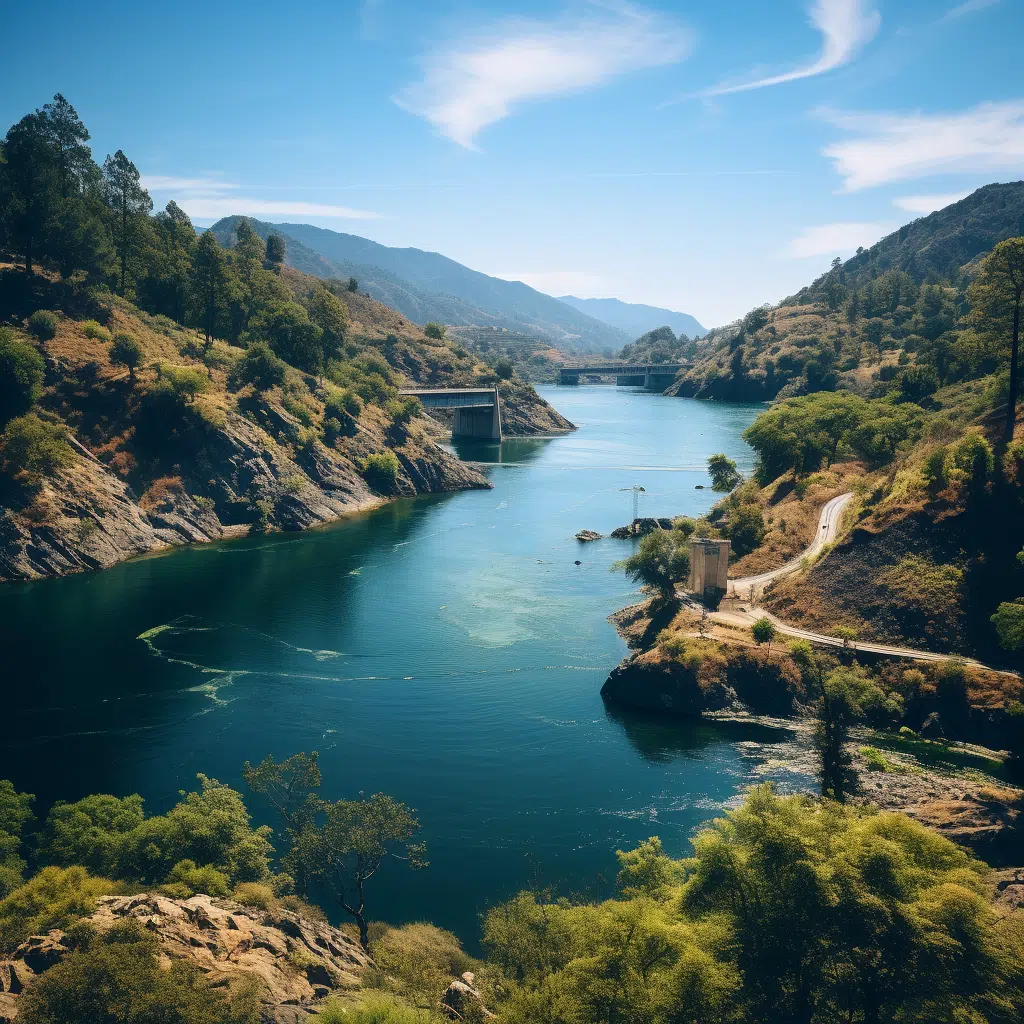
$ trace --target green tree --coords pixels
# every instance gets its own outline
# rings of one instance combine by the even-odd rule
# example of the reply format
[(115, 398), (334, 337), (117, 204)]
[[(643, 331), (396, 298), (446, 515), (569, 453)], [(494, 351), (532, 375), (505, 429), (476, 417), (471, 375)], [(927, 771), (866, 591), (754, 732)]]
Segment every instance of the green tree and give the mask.
[(708, 458), (707, 463), (708, 471), (712, 481), (713, 490), (721, 492), (731, 491), (743, 479), (738, 471), (736, 463), (720, 452)]
[(727, 513), (725, 532), (730, 540), (733, 551), (741, 557), (757, 549), (763, 541), (766, 530), (763, 514), (760, 506), (754, 503), (737, 504)]
[(613, 570), (622, 570), (636, 584), (653, 589), (663, 601), (675, 599), (675, 585), (688, 576), (690, 568), (688, 539), (678, 530), (656, 530), (641, 539), (634, 554), (612, 566)]
[(509, 380), (513, 377), (515, 370), (514, 365), (510, 359), (504, 357), (497, 360), (494, 367), (495, 373), (500, 380)]
[(0, 899), (4, 898), (13, 890), (22, 884), (22, 876), (25, 866), (25, 862), (21, 855), (22, 834), (26, 825), (34, 818), (31, 808), (35, 796), (25, 793), (19, 793), (9, 780), (0, 780)]
[(115, 334), (109, 353), (109, 357), (112, 364), (127, 367), (130, 380), (134, 382), (136, 369), (141, 364), (144, 354), (142, 347), (136, 339), (124, 333)]
[(44, 128), (53, 152), (61, 199), (66, 199), (81, 194), (95, 177), (96, 169), (88, 143), (90, 135), (75, 108), (58, 92), (52, 102), (43, 106)]
[(255, 316), (250, 325), (250, 335), (254, 338), (268, 341), (275, 352), (288, 363), (310, 373), (320, 373), (323, 366), (322, 331), (310, 318), (306, 310), (296, 302), (282, 302), (262, 311)]
[(32, 274), (37, 253), (42, 243), (45, 227), (52, 214), (59, 194), (54, 154), (47, 128), (47, 119), (40, 110), (27, 115), (9, 129), (3, 143), (3, 161), (0, 165), (0, 206), (5, 208), (12, 239), (24, 259), (26, 273)]
[(266, 243), (266, 260), (270, 269), (278, 274), (286, 256), (286, 243), (284, 237), (276, 232), (272, 232), (268, 236)]
[(1024, 599), (1017, 599), (1012, 602), (1001, 602), (990, 620), (995, 629), (1001, 647), (1005, 650), (1016, 652), (1024, 651)]
[(1008, 239), (998, 243), (982, 264), (981, 273), (969, 289), (972, 322), (981, 326), (984, 331), (1002, 336), (1009, 335), (1009, 389), (1003, 435), (1006, 442), (1012, 441), (1015, 427), (1017, 402), (1020, 389), (1019, 380), (1019, 360), (1021, 309), (1024, 298), (1024, 237)]
[(90, 876), (84, 867), (74, 866), (65, 869), (49, 866), (43, 868), (30, 879), (0, 900), (0, 951), (11, 951), (32, 934), (44, 934), (54, 928), (65, 928), (76, 919), (94, 911), (96, 897), (114, 892), (117, 886), (111, 881)]
[(316, 285), (309, 296), (309, 318), (321, 331), (321, 344), (324, 361), (341, 358), (348, 327), (348, 309), (344, 302), (322, 285)]
[(42, 357), (33, 345), (20, 339), (10, 328), (0, 327), (0, 426), (12, 418), (26, 412), (42, 395), (45, 365)]
[(770, 618), (765, 617), (761, 617), (754, 622), (751, 627), (751, 633), (754, 640), (757, 645), (767, 644), (769, 658), (771, 653), (771, 645), (778, 633), (777, 628)]
[(850, 729), (863, 713), (857, 700), (858, 680), (851, 670), (839, 667), (835, 669), (825, 678), (821, 695), (815, 710), (814, 746), (820, 761), (821, 795), (842, 803), (854, 788), (855, 780), (852, 771), (852, 759), (848, 751)]
[(193, 258), (197, 243), (196, 232), (187, 214), (172, 200), (154, 219), (155, 246), (144, 284), (144, 298), (150, 308), (163, 313), (179, 323), (186, 323), (193, 268)]
[(424, 333), (426, 337), (436, 340), (444, 340), (446, 336), (446, 327), (440, 323), (434, 322), (428, 322), (424, 328)]
[(103, 183), (106, 200), (114, 214), (113, 240), (119, 263), (119, 293), (125, 296), (128, 279), (128, 269), (138, 254), (144, 230), (148, 225), (148, 216), (153, 204), (148, 192), (142, 187), (138, 170), (120, 149), (112, 156), (108, 155), (103, 165)]
[(341, 907), (356, 921), (363, 949), (369, 948), (369, 931), (366, 913), (366, 885), (389, 857), (403, 859), (414, 869), (426, 867), (424, 845), (412, 842), (420, 830), (420, 823), (411, 809), (386, 794), (378, 793), (371, 797), (320, 804), (320, 821), (307, 823), (295, 837), (292, 854), (296, 862), (301, 864), (307, 878), (318, 881), (328, 887)]
[(198, 299), (200, 311), (200, 323), (208, 346), (212, 343), (217, 327), (218, 313), (227, 281), (227, 273), (224, 253), (212, 232), (208, 230), (200, 236), (193, 255), (191, 276), (194, 291)]
[(253, 342), (232, 372), (230, 381), (233, 387), (238, 388), (250, 383), (259, 391), (263, 392), (284, 382), (287, 366), (270, 348), (265, 342)]
[(74, 458), (74, 453), (67, 439), (67, 429), (62, 423), (45, 420), (32, 412), (10, 420), (0, 437), (0, 463), (12, 476), (23, 472), (30, 482), (37, 483), (41, 477), (51, 475), (58, 469), (70, 465)]
[(358, 280), (353, 276), (348, 279), (347, 285), (347, 291), (350, 293), (357, 293), (359, 286)]

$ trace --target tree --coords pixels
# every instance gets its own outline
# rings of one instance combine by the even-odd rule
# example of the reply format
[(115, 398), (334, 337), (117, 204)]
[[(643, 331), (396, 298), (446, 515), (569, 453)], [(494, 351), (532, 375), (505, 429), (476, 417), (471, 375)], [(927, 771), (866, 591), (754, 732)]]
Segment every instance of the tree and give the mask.
[(735, 488), (742, 478), (738, 471), (736, 463), (724, 454), (720, 453), (711, 456), (707, 461), (708, 471), (712, 481), (713, 490), (721, 492), (727, 492)]
[(359, 286), (358, 280), (352, 275), (347, 282), (347, 291), (351, 293), (357, 293)]
[(129, 378), (133, 383), (135, 379), (135, 370), (140, 364), (144, 355), (144, 351), (138, 341), (129, 335), (120, 332), (114, 337), (109, 354), (110, 360), (112, 364), (126, 367), (129, 372)]
[(613, 565), (613, 569), (623, 571), (638, 585), (652, 588), (663, 601), (675, 599), (675, 584), (689, 575), (690, 565), (688, 538), (679, 530), (656, 530), (641, 539), (636, 551), (632, 556)]
[(238, 388), (250, 383), (261, 393), (284, 383), (287, 366), (270, 348), (265, 342), (254, 342), (249, 346), (244, 355), (232, 372), (230, 381), (233, 387)]
[(321, 343), (324, 361), (340, 358), (348, 328), (348, 309), (344, 302), (322, 285), (316, 285), (309, 296), (309, 318), (322, 332)]
[(322, 882), (329, 888), (342, 908), (356, 921), (363, 949), (369, 949), (369, 934), (366, 913), (366, 885), (390, 856), (404, 859), (415, 869), (426, 867), (425, 846), (412, 842), (420, 830), (420, 823), (411, 809), (382, 792), (369, 797), (321, 804), (317, 823), (306, 823), (294, 840), (293, 857), (301, 864), (308, 878)]
[(137, 253), (145, 219), (153, 207), (152, 201), (148, 193), (142, 186), (138, 169), (119, 149), (112, 158), (109, 154), (103, 164), (104, 192), (107, 202), (115, 214), (114, 227), (114, 242), (120, 266), (119, 281), (119, 292), (122, 296), (126, 294), (128, 267)]
[(0, 901), (21, 884), (25, 862), (20, 855), (22, 834), (26, 825), (33, 817), (31, 806), (35, 796), (17, 792), (9, 780), (0, 780)]
[(185, 323), (197, 236), (188, 215), (172, 199), (154, 219), (155, 248), (144, 284), (144, 297), (149, 307), (167, 315), (179, 323)]
[(436, 340), (444, 340), (446, 336), (446, 330), (445, 326), (436, 322), (428, 322), (424, 328), (424, 333), (426, 337)]
[(58, 192), (54, 154), (47, 128), (47, 120), (41, 111), (27, 115), (9, 129), (4, 141), (0, 183), (0, 206), (6, 206), (13, 240), (24, 257), (26, 274), (32, 274), (37, 250), (42, 242), (44, 229), (53, 211)]
[(514, 365), (510, 359), (503, 357), (495, 362), (495, 372), (499, 380), (510, 380), (514, 374)]
[(1018, 599), (1013, 602), (1001, 602), (990, 620), (996, 631), (1000, 645), (1004, 650), (1019, 652), (1024, 649), (1024, 599)]
[(61, 199), (82, 193), (96, 170), (88, 143), (90, 135), (75, 108), (58, 92), (52, 102), (43, 106), (45, 130), (53, 149)]
[(0, 437), (0, 463), (12, 476), (23, 472), (30, 482), (37, 482), (41, 477), (52, 474), (55, 470), (70, 465), (74, 458), (74, 452), (67, 440), (67, 430), (63, 423), (46, 420), (31, 412), (10, 420)]
[(990, 330), (1009, 333), (1010, 351), (1010, 366), (1008, 403), (1004, 429), (1004, 440), (1008, 443), (1013, 439), (1016, 417), (1016, 409), (1019, 392), (1019, 354), (1022, 299), (1024, 301), (1024, 237), (1006, 239), (998, 243), (983, 263), (981, 273), (969, 289), (972, 311), (970, 319), (976, 323), (980, 321)]
[(847, 751), (850, 729), (862, 713), (857, 700), (857, 681), (850, 678), (850, 669), (836, 668), (825, 678), (822, 694), (816, 706), (816, 719), (813, 743), (820, 760), (820, 779), (822, 795), (841, 803), (853, 789), (855, 780), (852, 771), (852, 759)]
[(250, 325), (250, 335), (255, 338), (268, 340), (275, 352), (290, 364), (311, 373), (320, 373), (323, 367), (322, 330), (311, 319), (305, 308), (295, 302), (282, 302), (262, 311), (254, 317)]
[(28, 411), (42, 395), (45, 365), (42, 357), (35, 347), (17, 336), (10, 328), (0, 327), (0, 427), (12, 418)]
[(763, 541), (766, 531), (762, 509), (758, 504), (751, 502), (736, 505), (728, 512), (725, 532), (730, 540), (734, 552), (741, 557), (757, 549)]
[(286, 243), (284, 237), (276, 232), (272, 232), (268, 236), (266, 243), (266, 260), (270, 269), (278, 274), (286, 256)]
[(216, 332), (218, 309), (227, 280), (224, 253), (212, 232), (207, 230), (200, 237), (192, 261), (192, 269), (191, 276), (194, 290), (200, 304), (201, 315), (200, 320), (207, 346), (211, 344)]
[(767, 644), (768, 654), (770, 659), (771, 645), (778, 633), (777, 627), (768, 617), (761, 617), (752, 624), (751, 629), (751, 633), (754, 640), (757, 645)]

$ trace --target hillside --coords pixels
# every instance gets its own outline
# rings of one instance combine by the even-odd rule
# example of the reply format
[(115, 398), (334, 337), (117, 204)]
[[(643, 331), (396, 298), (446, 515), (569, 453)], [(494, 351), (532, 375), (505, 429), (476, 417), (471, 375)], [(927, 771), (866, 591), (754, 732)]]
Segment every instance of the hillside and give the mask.
[(692, 339), (701, 337), (708, 332), (694, 317), (688, 314), (644, 304), (629, 303), (613, 298), (580, 298), (570, 295), (559, 296), (560, 300), (593, 317), (636, 337), (666, 325), (677, 335), (683, 334)]
[[(600, 351), (619, 347), (630, 338), (622, 332), (520, 282), (502, 280), (474, 271), (442, 255), (413, 248), (388, 247), (361, 237), (303, 224), (286, 223), (271, 225), (257, 222), (253, 225), (263, 237), (272, 229), (304, 247), (295, 258), (302, 260), (306, 271), (320, 277), (355, 276), (374, 297), (385, 299), (414, 322), (425, 323), (431, 320), (454, 325), (494, 326), (544, 336), (559, 345), (571, 345), (581, 351)], [(231, 231), (237, 218), (224, 218), (211, 229), (221, 238)], [(314, 253), (330, 262), (319, 270), (308, 254)]]
[(829, 272), (777, 306), (754, 309), (740, 322), (707, 333), (694, 366), (681, 375), (668, 393), (684, 396), (740, 401), (760, 401), (840, 387), (868, 393), (879, 381), (884, 385), (923, 358), (936, 368), (936, 386), (976, 375), (978, 354), (955, 348), (955, 325), (968, 311), (966, 292), (980, 259), (998, 243), (1024, 231), (1024, 182), (989, 185), (953, 205), (906, 225), (844, 263), (837, 260)]

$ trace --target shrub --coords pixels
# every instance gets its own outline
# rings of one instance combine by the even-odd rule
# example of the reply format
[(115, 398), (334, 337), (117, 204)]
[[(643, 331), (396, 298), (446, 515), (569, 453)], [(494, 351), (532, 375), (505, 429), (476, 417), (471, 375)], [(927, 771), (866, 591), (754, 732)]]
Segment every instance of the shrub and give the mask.
[(391, 420), (393, 426), (397, 428), (406, 426), (421, 409), (421, 404), (417, 398), (410, 396), (405, 397), (393, 399), (387, 402), (385, 409)]
[(436, 340), (443, 340), (446, 335), (446, 326), (435, 322), (428, 322), (424, 328), (424, 333), (426, 337)]
[(249, 346), (244, 355), (232, 372), (230, 384), (236, 389), (251, 383), (260, 393), (285, 382), (286, 363), (277, 356), (265, 342), (255, 342)]
[(44, 361), (39, 352), (30, 344), (20, 339), (9, 328), (0, 328), (0, 424), (27, 411), (38, 400), (42, 393), (44, 377)]
[(495, 364), (494, 371), (499, 380), (508, 381), (514, 376), (514, 364), (508, 358), (501, 358)]
[(396, 928), (389, 928), (371, 946), (371, 954), (378, 970), (389, 985), (394, 985), (397, 992), (419, 1006), (435, 1006), (452, 978), (473, 969), (474, 962), (462, 949), (457, 938), (451, 933), (426, 923), (415, 923)]
[(90, 319), (82, 322), (82, 330), (86, 337), (106, 343), (111, 340), (111, 336), (110, 331), (95, 320)]
[(229, 881), (226, 875), (210, 865), (199, 867), (192, 859), (183, 859), (174, 865), (167, 877), (167, 885), (182, 885), (188, 890), (186, 895), (189, 896), (201, 893), (212, 896), (227, 896), (230, 890)]
[(28, 326), (31, 333), (40, 340), (49, 340), (55, 336), (60, 319), (56, 313), (46, 310), (37, 310), (28, 318)]
[(64, 927), (74, 919), (91, 913), (95, 907), (96, 897), (116, 892), (115, 884), (106, 879), (91, 876), (84, 867), (75, 866), (67, 868), (45, 867), (29, 881), (13, 891), (0, 902), (0, 950), (11, 950), (30, 935), (44, 933), (53, 928)]
[(277, 905), (277, 898), (272, 887), (264, 883), (254, 882), (247, 882), (237, 885), (231, 897), (242, 905), (266, 911), (271, 909)]
[(67, 441), (67, 431), (63, 424), (44, 421), (36, 414), (30, 413), (10, 421), (0, 438), (0, 462), (11, 476), (23, 472), (31, 479), (36, 479), (71, 463), (74, 458), (73, 450)]
[(364, 459), (361, 464), (361, 470), (368, 483), (377, 490), (390, 490), (394, 485), (400, 470), (400, 463), (393, 451), (387, 450), (383, 452), (372, 454)]
[(365, 997), (359, 1004), (354, 1006), (348, 1005), (339, 1000), (329, 1000), (322, 1005), (315, 1019), (322, 1024), (432, 1024), (441, 1019), (429, 1011), (414, 1008), (392, 996), (383, 994), (373, 994)]
[(766, 530), (762, 511), (759, 505), (751, 503), (740, 505), (729, 512), (725, 531), (731, 542), (733, 551), (740, 557), (753, 551), (762, 543)]
[(257, 1024), (260, 1018), (257, 983), (245, 982), (232, 991), (213, 986), (195, 964), (178, 960), (165, 969), (158, 962), (159, 943), (136, 920), (119, 922), (100, 936), (80, 935), (81, 947), (45, 972), (24, 997), (17, 1018), (25, 1024), (115, 1024)]

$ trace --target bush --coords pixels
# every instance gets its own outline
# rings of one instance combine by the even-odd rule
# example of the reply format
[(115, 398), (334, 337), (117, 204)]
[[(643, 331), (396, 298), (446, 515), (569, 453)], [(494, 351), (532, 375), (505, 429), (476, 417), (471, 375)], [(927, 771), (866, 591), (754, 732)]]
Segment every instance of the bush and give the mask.
[(438, 340), (443, 340), (446, 336), (446, 326), (435, 322), (428, 322), (424, 328), (424, 333), (427, 338)]
[(108, 330), (95, 320), (87, 320), (82, 322), (81, 328), (86, 337), (106, 343), (111, 340), (111, 335), (109, 330)]
[(393, 451), (387, 450), (381, 453), (375, 453), (365, 458), (361, 464), (361, 470), (368, 483), (377, 490), (388, 491), (393, 487), (400, 471), (400, 463)]
[(30, 935), (44, 933), (54, 928), (65, 927), (74, 919), (90, 914), (95, 907), (96, 897), (116, 892), (116, 885), (107, 879), (90, 876), (84, 867), (75, 866), (67, 868), (45, 867), (28, 882), (13, 891), (0, 902), (0, 950), (10, 951)]
[(501, 358), (495, 364), (494, 371), (499, 380), (508, 381), (514, 376), (514, 364), (508, 358)]
[(28, 322), (29, 331), (37, 338), (41, 340), (49, 340), (55, 336), (60, 319), (56, 313), (46, 310), (38, 310), (29, 317)]
[(23, 998), (18, 1017), (23, 1024), (170, 1024), (257, 1024), (260, 1018), (257, 983), (251, 982), (238, 986), (234, 992), (213, 986), (196, 965), (179, 959), (164, 970), (158, 962), (159, 943), (135, 920), (118, 923), (100, 936), (83, 936), (83, 946), (44, 973)]
[(224, 873), (209, 865), (199, 867), (193, 860), (183, 859), (174, 865), (167, 877), (167, 885), (180, 885), (187, 889), (186, 897), (201, 893), (212, 896), (227, 896), (230, 891), (229, 880)]
[(211, 385), (208, 375), (196, 367), (161, 364), (159, 368), (159, 377), (171, 387), (176, 395), (187, 404), (191, 404), (197, 396), (210, 390)]
[(338, 1000), (329, 1000), (322, 1005), (315, 1020), (323, 1024), (429, 1024), (446, 1019), (425, 1010), (413, 1008), (393, 996), (382, 994), (367, 995), (357, 1006), (348, 1005)]
[(25, 413), (42, 395), (45, 365), (41, 355), (32, 345), (20, 339), (9, 328), (0, 328), (0, 425), (11, 418)]
[(419, 1006), (436, 1006), (445, 989), (451, 980), (474, 968), (474, 962), (462, 949), (457, 938), (451, 933), (426, 923), (415, 923), (396, 928), (388, 928), (380, 938), (372, 943), (370, 951), (377, 969), (389, 985), (393, 985), (397, 992)]
[(71, 463), (74, 459), (74, 453), (67, 441), (67, 431), (63, 424), (44, 421), (36, 414), (30, 413), (10, 421), (0, 438), (0, 460), (6, 472), (12, 475), (23, 472), (31, 479), (37, 479)]
[(264, 341), (251, 344), (231, 374), (231, 386), (236, 389), (251, 383), (260, 393), (285, 382), (286, 363), (276, 355)]
[(277, 898), (272, 887), (268, 884), (256, 882), (246, 882), (238, 885), (232, 894), (232, 898), (244, 906), (266, 911), (271, 909), (277, 905)]

